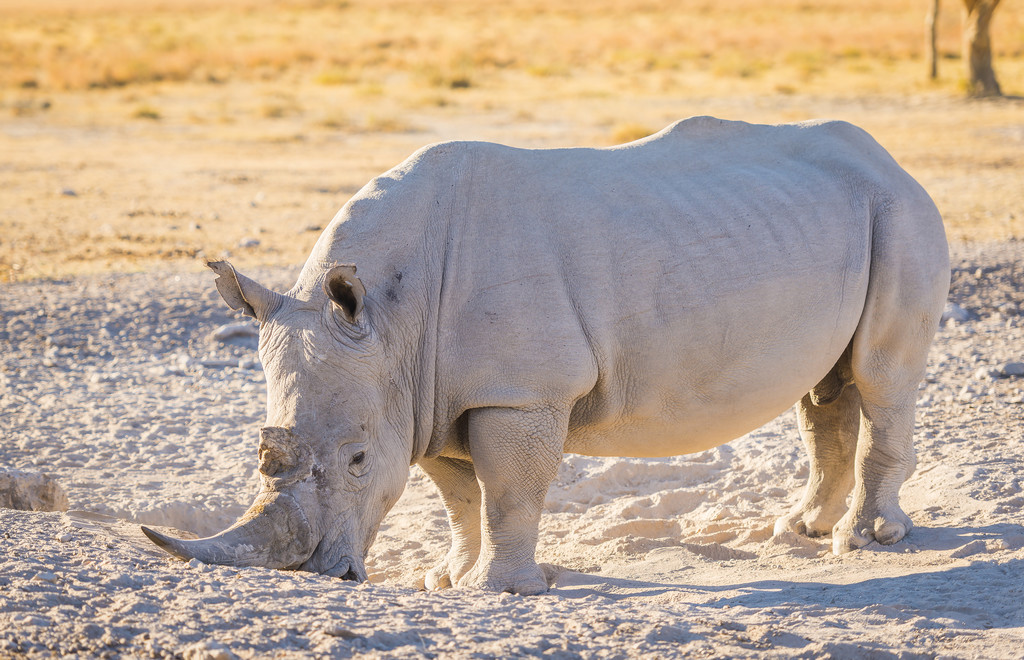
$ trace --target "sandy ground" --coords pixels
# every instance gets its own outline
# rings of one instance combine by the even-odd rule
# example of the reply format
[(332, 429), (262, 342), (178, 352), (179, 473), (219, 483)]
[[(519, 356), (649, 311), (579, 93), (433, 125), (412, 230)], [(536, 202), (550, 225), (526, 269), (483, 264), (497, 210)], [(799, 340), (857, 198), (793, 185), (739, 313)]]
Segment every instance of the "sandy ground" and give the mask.
[[(368, 562), (372, 582), (358, 585), (315, 575), (178, 562), (156, 549), (137, 531), (140, 521), (205, 535), (229, 524), (250, 502), (256, 487), (255, 442), (263, 408), (263, 375), (247, 340), (215, 341), (210, 332), (235, 320), (216, 296), (210, 274), (143, 273), (6, 285), (0, 290), (0, 466), (41, 470), (55, 475), (68, 492), (71, 512), (35, 513), (0, 510), (0, 656), (61, 654), (209, 658), (240, 656), (509, 657), (907, 657), (1020, 658), (1024, 647), (1024, 527), (1019, 516), (1024, 499), (1024, 378), (999, 377), (999, 370), (1024, 359), (1024, 245), (1007, 242), (956, 248), (952, 298), (971, 314), (964, 322), (947, 322), (938, 335), (918, 408), (919, 467), (901, 494), (915, 527), (905, 541), (834, 557), (826, 539), (770, 535), (772, 521), (795, 502), (808, 470), (790, 412), (746, 437), (702, 454), (651, 460), (568, 456), (549, 492), (538, 554), (553, 585), (547, 595), (529, 598), (465, 590), (428, 593), (416, 590), (423, 573), (446, 551), (447, 527), (439, 499), (425, 476), (414, 468), (405, 494), (385, 522)], [(296, 269), (265, 269), (255, 274), (279, 289), (288, 287)]]

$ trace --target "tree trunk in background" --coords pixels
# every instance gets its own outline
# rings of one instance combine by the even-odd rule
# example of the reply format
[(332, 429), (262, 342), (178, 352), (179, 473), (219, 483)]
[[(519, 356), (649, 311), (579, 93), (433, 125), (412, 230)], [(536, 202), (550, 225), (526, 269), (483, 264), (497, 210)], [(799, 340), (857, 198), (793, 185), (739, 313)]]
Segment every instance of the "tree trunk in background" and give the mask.
[(937, 25), (939, 10), (940, 0), (932, 0), (931, 6), (926, 18), (926, 53), (929, 71), (929, 77), (933, 80), (937, 78), (938, 74), (937, 43)]
[(966, 64), (968, 92), (971, 96), (1001, 96), (1001, 90), (995, 76), (991, 60), (991, 47), (989, 29), (992, 15), (1000, 0), (964, 0), (964, 59)]

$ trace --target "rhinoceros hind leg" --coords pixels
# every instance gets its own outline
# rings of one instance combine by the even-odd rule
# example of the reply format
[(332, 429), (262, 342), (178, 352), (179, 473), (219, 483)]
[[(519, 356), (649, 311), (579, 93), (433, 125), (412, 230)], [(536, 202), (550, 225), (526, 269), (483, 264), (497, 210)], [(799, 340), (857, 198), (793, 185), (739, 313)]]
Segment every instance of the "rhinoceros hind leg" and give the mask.
[(423, 459), (418, 463), (437, 486), (447, 511), (452, 538), (452, 544), (448, 552), (439, 564), (427, 572), (424, 579), (424, 589), (435, 590), (451, 587), (472, 568), (479, 554), (481, 529), (480, 520), (481, 496), (473, 465), (467, 461), (440, 457), (433, 459)]
[(855, 482), (849, 510), (833, 529), (833, 551), (838, 554), (861, 547), (874, 540), (886, 545), (900, 541), (911, 528), (911, 521), (899, 505), (899, 490), (917, 464), (912, 440), (917, 389), (925, 370), (929, 346), (938, 324), (949, 287), (948, 255), (940, 219), (931, 204), (923, 202), (899, 205), (900, 217), (877, 219), (873, 227), (871, 273), (864, 309), (852, 343), (851, 373), (861, 396), (861, 420), (855, 460)]
[(534, 560), (540, 516), (547, 490), (557, 471), (568, 428), (568, 407), (564, 410), (539, 407), (530, 409), (486, 408), (472, 411), (469, 420), (470, 451), (482, 494), (482, 538), (480, 554), (472, 569), (457, 582), (457, 586), (472, 586), (524, 595), (543, 593), (549, 588), (544, 573)]
[(900, 507), (898, 495), (901, 485), (913, 472), (916, 462), (912, 439), (914, 416), (913, 395), (907, 395), (905, 403), (881, 407), (866, 401), (862, 405), (862, 420), (855, 464), (855, 481), (850, 508), (833, 529), (833, 553), (840, 554), (863, 547), (874, 540), (882, 544), (891, 544), (900, 541), (912, 527), (911, 520)]
[(812, 394), (805, 395), (796, 408), (800, 433), (809, 455), (809, 475), (803, 496), (799, 504), (788, 514), (777, 521), (774, 528), (775, 535), (789, 530), (812, 537), (828, 535), (847, 509), (846, 499), (854, 484), (854, 463), (860, 420), (860, 397), (856, 386), (846, 386), (827, 403), (815, 403)]

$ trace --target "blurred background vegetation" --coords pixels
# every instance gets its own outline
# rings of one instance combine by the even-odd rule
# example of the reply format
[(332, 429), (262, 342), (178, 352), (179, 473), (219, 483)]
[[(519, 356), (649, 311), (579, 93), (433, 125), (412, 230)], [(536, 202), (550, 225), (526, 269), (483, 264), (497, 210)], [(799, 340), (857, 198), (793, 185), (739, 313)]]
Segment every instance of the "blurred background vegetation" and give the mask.
[[(61, 90), (119, 87), (157, 82), (312, 81), (325, 85), (401, 86), (439, 90), (514, 84), (516, 75), (557, 82), (568, 76), (601, 76), (606, 88), (670, 88), (690, 94), (722, 93), (723, 88), (786, 93), (827, 90), (860, 93), (963, 86), (963, 66), (942, 66), (937, 84), (926, 77), (925, 17), (931, 3), (925, 0), (732, 0), (725, 2), (706, 0), (298, 0), (279, 2), (248, 0), (90, 0), (0, 0), (0, 87)], [(996, 14), (991, 33), (998, 67), (1013, 93), (1018, 93), (1024, 57), (1024, 13), (1011, 6)], [(961, 58), (961, 2), (947, 0), (937, 24), (939, 58)]]

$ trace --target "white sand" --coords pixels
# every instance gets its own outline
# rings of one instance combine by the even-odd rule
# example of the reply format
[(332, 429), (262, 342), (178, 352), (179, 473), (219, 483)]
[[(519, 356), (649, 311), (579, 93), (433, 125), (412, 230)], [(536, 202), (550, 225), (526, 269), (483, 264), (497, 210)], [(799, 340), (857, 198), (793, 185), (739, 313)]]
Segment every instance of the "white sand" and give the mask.
[[(263, 378), (250, 348), (210, 340), (212, 330), (235, 321), (213, 291), (212, 275), (143, 274), (0, 287), (0, 467), (42, 470), (56, 476), (67, 491), (72, 512), (34, 513), (0, 509), (0, 657), (27, 655), (238, 657), (372, 656), (377, 657), (649, 657), (1024, 658), (1024, 377), (995, 378), (988, 373), (1024, 356), (1024, 244), (1006, 243), (956, 250), (953, 299), (973, 314), (970, 321), (947, 324), (939, 333), (918, 410), (918, 469), (902, 490), (903, 504), (916, 526), (902, 543), (832, 557), (829, 540), (770, 535), (774, 520), (796, 502), (808, 469), (790, 412), (741, 440), (701, 454), (651, 460), (567, 456), (548, 497), (538, 553), (553, 583), (548, 595), (529, 598), (467, 590), (419, 592), (415, 585), (448, 548), (445, 514), (429, 480), (414, 468), (405, 495), (386, 520), (368, 561), (371, 583), (358, 585), (317, 575), (183, 563), (163, 554), (137, 531), (140, 522), (208, 535), (227, 525), (246, 508), (255, 491), (255, 447), (264, 404)], [(257, 275), (281, 290), (296, 272), (266, 271)]]

